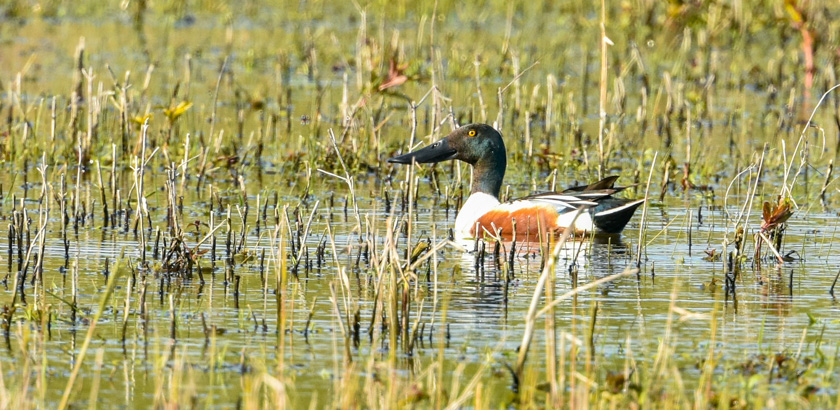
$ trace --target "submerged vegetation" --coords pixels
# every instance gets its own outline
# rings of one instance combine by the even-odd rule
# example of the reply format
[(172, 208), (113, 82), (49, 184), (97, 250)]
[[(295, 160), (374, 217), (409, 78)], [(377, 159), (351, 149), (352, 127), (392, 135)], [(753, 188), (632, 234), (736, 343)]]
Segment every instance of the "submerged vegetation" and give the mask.
[[(0, 5), (0, 208), (6, 238), (0, 244), (0, 408), (143, 407), (475, 407), (839, 407), (840, 324), (836, 318), (838, 187), (832, 165), (840, 150), (840, 38), (840, 5), (816, 1), (603, 2), (327, 2), (124, 1), (120, 3), (13, 0)], [(628, 185), (628, 197), (649, 199), (622, 235), (526, 244), (484, 239), (466, 243), (451, 240), (452, 220), (469, 192), (471, 174), (457, 163), (395, 168), (384, 160), (441, 138), (459, 124), (488, 122), (503, 133), (509, 156), (503, 199), (564, 188), (616, 174)]]

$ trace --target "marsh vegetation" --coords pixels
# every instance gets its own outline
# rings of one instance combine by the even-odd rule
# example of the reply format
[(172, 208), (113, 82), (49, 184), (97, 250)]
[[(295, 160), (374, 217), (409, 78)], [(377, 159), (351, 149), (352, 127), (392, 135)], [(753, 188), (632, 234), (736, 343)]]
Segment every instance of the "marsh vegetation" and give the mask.
[[(0, 6), (0, 217), (5, 234), (0, 248), (0, 408), (135, 407), (531, 408), (554, 407), (838, 407), (840, 335), (836, 301), (839, 187), (832, 163), (840, 150), (840, 65), (840, 6), (818, 1), (605, 2), (411, 2), (247, 1), (237, 5), (213, 1), (125, 1), (121, 3), (10, 0)], [(433, 166), (395, 167), (384, 160), (439, 139), (457, 126), (473, 122), (492, 124), (503, 133), (509, 154), (503, 197), (513, 198), (620, 175), (628, 198), (650, 198), (619, 236), (513, 245), (488, 239), (465, 243), (451, 240), (454, 217), (470, 190), (470, 168), (453, 162)]]

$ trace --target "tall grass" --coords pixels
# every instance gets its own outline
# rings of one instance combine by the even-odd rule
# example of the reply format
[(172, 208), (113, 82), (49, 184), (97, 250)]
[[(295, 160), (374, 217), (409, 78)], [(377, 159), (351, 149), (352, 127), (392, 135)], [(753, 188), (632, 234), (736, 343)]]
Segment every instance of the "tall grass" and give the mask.
[[(837, 6), (815, 2), (766, 5), (755, 0), (705, 4), (552, 2), (463, 4), (456, 2), (339, 3), (319, 1), (272, 4), (253, 0), (239, 7), (222, 2), (12, 2), (2, 7), (1, 46), (0, 215), (8, 232), (0, 262), (6, 265), (0, 322), (4, 348), (0, 362), (0, 408), (143, 406), (166, 407), (523, 407), (838, 407), (836, 322), (815, 316), (767, 329), (761, 321), (787, 317), (780, 282), (793, 300), (794, 272), (822, 269), (830, 251), (804, 256), (805, 235), (786, 224), (820, 213), (810, 205), (820, 198), (829, 215), (836, 204), (831, 166), (838, 150), (838, 98), (829, 93), (818, 110), (810, 95), (822, 95), (836, 84), (837, 38), (819, 33), (837, 33)], [(470, 187), (469, 168), (457, 163), (395, 170), (383, 162), (391, 154), (433, 141), (461, 123), (492, 121), (504, 134), (510, 157), (506, 198), (616, 173), (637, 186), (627, 191), (650, 200), (621, 243), (608, 242), (606, 266), (596, 243), (507, 244), (489, 239), (467, 245), (451, 242), (448, 228)], [(619, 292), (635, 323), (620, 323), (610, 292)], [(664, 279), (668, 294), (654, 312), (645, 307)], [(774, 206), (771, 220), (757, 221), (754, 201)], [(708, 248), (710, 262), (697, 262), (690, 252), (694, 241)], [(803, 294), (831, 280), (798, 278)], [(503, 294), (490, 304), (464, 289)], [(660, 242), (669, 247), (669, 258), (645, 253)], [(744, 288), (768, 298), (742, 304)], [(728, 334), (737, 318), (752, 335)], [(684, 282), (702, 283), (703, 291), (688, 290)], [(695, 271), (674, 259), (704, 264)], [(493, 312), (491, 333), (482, 313)], [(690, 304), (695, 297), (710, 303), (702, 307)], [(771, 315), (754, 305), (781, 310)], [(778, 339), (765, 345), (765, 332)]]

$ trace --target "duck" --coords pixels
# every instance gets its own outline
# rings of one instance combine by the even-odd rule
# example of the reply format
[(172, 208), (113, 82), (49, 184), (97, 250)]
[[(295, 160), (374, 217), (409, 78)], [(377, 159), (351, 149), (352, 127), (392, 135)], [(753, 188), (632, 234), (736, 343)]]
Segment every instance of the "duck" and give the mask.
[(600, 234), (619, 234), (632, 218), (637, 208), (644, 203), (645, 199), (630, 200), (613, 196), (628, 187), (614, 186), (619, 176), (609, 176), (591, 184), (571, 187), (559, 192), (539, 193), (502, 203), (499, 197), (507, 165), (507, 154), (502, 134), (488, 124), (467, 124), (456, 129), (443, 138), (425, 147), (388, 159), (389, 164), (422, 164), (456, 160), (463, 161), (473, 167), (473, 181), (470, 195), (459, 210), (455, 220), (454, 232), (459, 239), (476, 238), (485, 235), (507, 239), (536, 240), (543, 234), (561, 234), (571, 228), (574, 235)]

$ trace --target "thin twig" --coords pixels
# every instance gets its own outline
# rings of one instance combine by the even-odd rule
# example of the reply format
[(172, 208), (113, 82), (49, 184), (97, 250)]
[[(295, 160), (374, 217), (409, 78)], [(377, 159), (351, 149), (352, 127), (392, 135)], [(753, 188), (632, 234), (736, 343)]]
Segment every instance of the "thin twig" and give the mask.
[(645, 191), (645, 196), (643, 205), (642, 216), (639, 232), (638, 248), (637, 253), (636, 266), (638, 269), (641, 265), (641, 257), (642, 251), (643, 235), (645, 230), (646, 220), (646, 216), (648, 208), (649, 197), (649, 193), (652, 175), (656, 162), (658, 156), (658, 152), (656, 152), (653, 159), (650, 169)]

